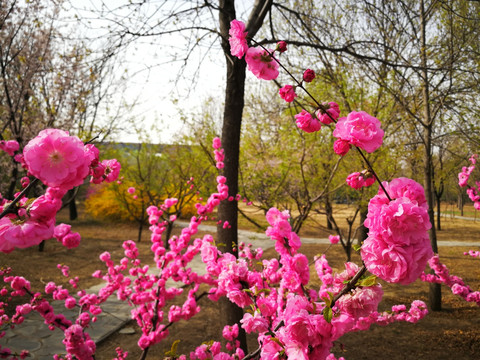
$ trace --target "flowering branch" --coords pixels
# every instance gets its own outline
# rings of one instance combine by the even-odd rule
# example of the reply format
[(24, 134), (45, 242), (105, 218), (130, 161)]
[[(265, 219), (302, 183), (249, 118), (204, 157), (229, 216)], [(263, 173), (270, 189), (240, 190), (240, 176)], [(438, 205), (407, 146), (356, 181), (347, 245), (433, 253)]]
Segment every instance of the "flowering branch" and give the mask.
[(6, 206), (0, 214), (0, 219), (2, 218), (9, 213), (14, 212), (13, 207), (21, 200), (24, 195), (28, 193), (28, 192), (32, 187), (36, 185), (39, 180), (37, 178), (33, 178), (35, 179), (29, 183), (15, 198), (15, 199)]
[(356, 288), (358, 280), (366, 273), (367, 269), (365, 265), (363, 265), (358, 271), (355, 275), (345, 286), (333, 299), (331, 303), (331, 307), (333, 307), (338, 300), (339, 299), (344, 295), (348, 293), (352, 290)]

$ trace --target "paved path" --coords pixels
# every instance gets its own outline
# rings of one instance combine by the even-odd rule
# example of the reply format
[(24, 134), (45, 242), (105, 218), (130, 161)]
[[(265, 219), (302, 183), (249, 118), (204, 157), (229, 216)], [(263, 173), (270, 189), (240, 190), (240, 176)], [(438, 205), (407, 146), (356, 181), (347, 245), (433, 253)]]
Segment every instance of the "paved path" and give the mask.
[[(57, 329), (50, 331), (47, 326), (43, 323), (43, 319), (37, 313), (33, 312), (26, 316), (24, 323), (13, 329), (6, 329), (6, 334), (4, 338), (0, 339), (0, 345), (9, 347), (14, 350), (28, 349), (31, 353), (30, 359), (52, 359), (53, 355), (57, 353), (62, 354), (66, 350), (62, 342), (63, 336), (63, 332)], [(126, 304), (112, 297), (102, 306), (103, 313), (98, 316), (98, 320), (90, 326), (88, 332), (95, 341), (98, 342), (104, 339), (114, 332), (123, 327), (130, 320), (130, 307)], [(250, 243), (255, 247), (262, 247), (265, 249), (273, 246), (273, 241), (264, 234), (243, 230), (239, 230), (239, 240), (246, 243)], [(460, 246), (475, 247), (480, 245), (480, 242), (443, 241), (439, 241), (438, 246)], [(61, 312), (71, 319), (74, 318), (74, 311), (65, 309), (63, 302), (55, 301), (52, 304), (56, 312)], [(192, 262), (192, 268), (200, 274), (204, 274), (204, 268), (198, 255)], [(329, 244), (329, 239), (302, 238), (303, 243)], [(216, 232), (216, 226), (206, 225), (200, 225), (198, 230), (209, 232)], [(97, 293), (101, 285), (97, 285), (88, 290)], [(177, 222), (176, 224), (182, 226), (187, 226), (186, 222)]]
[(460, 219), (464, 220), (473, 221), (480, 221), (480, 218), (473, 217), (469, 217), (461, 216), (449, 213), (441, 213), (441, 217), (450, 218)]

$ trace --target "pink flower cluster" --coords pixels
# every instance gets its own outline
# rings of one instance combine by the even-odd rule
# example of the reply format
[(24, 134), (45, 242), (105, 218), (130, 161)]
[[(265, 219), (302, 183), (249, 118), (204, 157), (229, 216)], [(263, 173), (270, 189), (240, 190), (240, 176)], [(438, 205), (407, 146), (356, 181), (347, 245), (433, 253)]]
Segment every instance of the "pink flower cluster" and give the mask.
[(76, 137), (68, 135), (68, 132), (55, 129), (47, 129), (41, 131), (37, 137), (33, 139), (25, 146), (23, 154), (29, 173), (38, 178), (46, 185), (52, 187), (60, 187), (66, 190), (81, 185), (89, 173), (89, 168), (91, 161), (88, 156), (85, 156), (85, 150), (83, 142)]
[(363, 187), (368, 187), (374, 184), (375, 182), (375, 178), (371, 173), (366, 170), (361, 171), (363, 172), (355, 172), (350, 174), (346, 179), (346, 183), (351, 187), (354, 189), (358, 190), (362, 188)]
[(308, 83), (312, 82), (315, 79), (316, 75), (314, 71), (315, 70), (307, 69), (306, 69), (303, 74), (303, 81), (307, 82)]
[(340, 114), (340, 110), (339, 105), (335, 102), (330, 102), (328, 103), (324, 103), (322, 104), (323, 108), (319, 108), (315, 113), (316, 116), (320, 122), (326, 125), (328, 125), (337, 120)]
[(477, 154), (475, 154), (470, 157), (469, 161), (471, 162), (471, 166), (462, 168), (462, 172), (458, 173), (459, 182), (459, 186), (463, 187), (467, 187), (466, 191), (470, 199), (474, 203), (474, 207), (476, 210), (480, 210), (480, 194), (479, 196), (480, 188), (480, 181), (476, 181), (474, 186), (469, 186), (468, 181), (471, 174), (474, 170), (476, 165), (477, 158)]
[(459, 180), (458, 184), (462, 187), (466, 187), (468, 184), (469, 177), (475, 168), (476, 163), (478, 156), (477, 154), (473, 154), (469, 159), (470, 163), (471, 161), (471, 166), (467, 167), (463, 167), (461, 172), (458, 175)]
[[(62, 314), (55, 314), (54, 309), (40, 292), (32, 293), (30, 289), (30, 283), (22, 277), (11, 275), (11, 269), (0, 270), (0, 275), (5, 283), (9, 284), (12, 290), (9, 294), (5, 286), (1, 291), (1, 296), (23, 296), (27, 293), (30, 297), (30, 301), (22, 305), (17, 305), (15, 314), (10, 318), (4, 313), (2, 308), (5, 303), (0, 303), (0, 313), (2, 313), (2, 317), (0, 317), (0, 324), (10, 323), (12, 327), (21, 324), (24, 320), (26, 315), (32, 311), (36, 312), (43, 317), (45, 324), (47, 324), (50, 330), (59, 329), (63, 331), (65, 336), (63, 341), (67, 354), (66, 359), (77, 359), (87, 360), (92, 359), (96, 349), (95, 343), (85, 331), (91, 322), (96, 321), (95, 315), (99, 314), (102, 310), (97, 306), (99, 299), (95, 294), (88, 294), (84, 291), (78, 291), (79, 301), (70, 295), (68, 290), (51, 282), (47, 283), (45, 287), (45, 294), (51, 294), (54, 300), (65, 301), (66, 308), (71, 309), (78, 305), (81, 310), (75, 323), (73, 323)], [(59, 265), (65, 276), (68, 276), (68, 267)], [(75, 289), (78, 278), (69, 279), (69, 282)], [(10, 351), (9, 349), (3, 348), (2, 350)]]
[(65, 224), (60, 224), (55, 227), (53, 236), (67, 248), (70, 249), (77, 247), (80, 243), (81, 237), (79, 233), (71, 231), (71, 225)]
[[(42, 241), (50, 238), (54, 236), (55, 216), (62, 204), (61, 200), (65, 192), (55, 188), (48, 188), (45, 194), (32, 201), (24, 197), (18, 203), (16, 209), (16, 213), (9, 213), (4, 217), (0, 219), (0, 251), (6, 253), (13, 251), (14, 248), (25, 248), (37, 245)], [(0, 212), (7, 208), (11, 202), (4, 199), (0, 205)]]
[(8, 155), (13, 156), (15, 155), (15, 152), (19, 150), (19, 144), (18, 142), (14, 140), (10, 140), (6, 141), (4, 140), (0, 140), (0, 150), (5, 151)]
[(281, 98), (287, 102), (293, 102), (297, 95), (295, 92), (295, 88), (291, 85), (285, 85), (285, 86), (279, 89), (279, 94)]
[[(198, 293), (201, 285), (208, 287), (208, 297), (215, 302), (223, 296), (241, 308), (249, 308), (240, 323), (245, 332), (258, 334), (260, 359), (336, 359), (330, 352), (334, 342), (348, 332), (366, 330), (373, 324), (386, 325), (396, 321), (416, 322), (427, 314), (426, 304), (416, 299), (409, 309), (404, 305), (396, 305), (388, 312), (377, 312), (384, 292), (376, 277), (395, 283), (409, 284), (421, 276), (426, 281), (446, 283), (457, 294), (480, 305), (480, 295), (466, 286), (460, 278), (450, 276), (447, 269), (434, 256), (429, 263), (437, 275), (421, 275), (429, 258), (433, 255), (428, 237), (430, 225), (423, 188), (413, 180), (402, 178), (383, 183), (384, 188), (370, 200), (365, 226), (371, 230), (362, 247), (363, 268), (347, 262), (343, 272), (334, 274), (324, 255), (314, 258), (314, 267), (320, 282), (319, 287), (309, 287), (311, 270), (307, 256), (299, 252), (301, 241), (290, 225), (290, 213), (272, 208), (265, 214), (268, 225), (266, 233), (274, 242), (278, 257), (263, 259), (263, 249), (252, 249), (251, 245), (239, 244), (239, 257), (220, 251), (211, 235), (195, 238), (200, 224), (207, 219), (221, 201), (240, 201), (241, 195), (229, 196), (225, 177), (217, 176), (217, 193), (211, 194), (206, 202), (196, 204), (197, 214), (182, 231), (164, 242), (161, 235), (177, 217), (168, 215), (168, 209), (176, 205), (177, 199), (166, 199), (160, 207), (151, 206), (147, 209), (151, 233), (151, 247), (157, 271), (151, 272), (148, 265), (142, 265), (135, 242), (130, 240), (122, 244), (124, 256), (116, 265), (107, 251), (99, 256), (107, 271), (96, 271), (93, 276), (105, 280), (106, 284), (96, 295), (77, 290), (77, 300), (67, 289), (52, 282), (45, 285), (45, 293), (64, 302), (67, 308), (80, 307), (79, 315), (74, 323), (57, 314), (40, 293), (31, 293), (29, 281), (10, 275), (10, 270), (0, 272), (11, 290), (1, 289), (0, 294), (5, 297), (31, 295), (31, 302), (19, 306), (11, 319), (2, 315), (4, 304), (0, 302), (0, 323), (20, 324), (27, 313), (36, 310), (50, 327), (63, 330), (66, 359), (91, 359), (95, 352), (95, 345), (86, 330), (101, 312), (101, 304), (113, 294), (132, 305), (132, 317), (142, 330), (137, 344), (143, 351), (160, 342), (168, 336), (170, 326), (181, 320), (188, 320), (200, 312)], [(120, 166), (116, 160), (99, 161), (98, 150), (59, 130), (47, 129), (27, 145), (24, 153), (26, 168), (49, 186), (45, 195), (32, 201), (22, 197), (15, 210), (0, 220), (0, 251), (7, 251), (37, 243), (47, 232), (68, 247), (75, 247), (80, 240), (79, 234), (71, 232), (71, 225), (61, 224), (54, 227), (56, 213), (65, 191), (80, 184), (89, 173), (93, 183), (117, 179)], [(338, 139), (333, 147), (337, 154), (345, 155), (353, 145), (369, 152), (375, 151), (383, 142), (383, 132), (377, 119), (363, 112), (353, 112), (337, 122), (334, 134)], [(259, 78), (272, 79), (278, 75), (278, 64), (271, 52), (262, 49), (248, 48), (244, 24), (234, 20), (230, 31), (232, 55), (240, 58), (245, 55), (250, 70)], [(227, 352), (223, 352), (220, 342), (204, 343), (189, 354), (191, 359), (233, 360), (245, 357), (238, 340), (239, 324), (234, 324), (223, 329)], [(313, 116), (305, 110), (295, 116), (298, 127), (308, 132), (319, 131), (322, 123), (327, 125), (336, 120), (340, 113), (338, 104), (331, 102)], [(355, 189), (374, 184), (375, 178), (365, 172), (350, 174), (346, 182)], [(213, 144), (217, 168), (221, 169), (225, 158), (220, 139), (215, 137)], [(190, 263), (196, 256), (202, 258), (206, 272), (203, 276), (195, 272)], [(285, 101), (293, 101), (296, 95), (293, 87), (287, 85), (279, 91)], [(166, 304), (187, 290), (185, 300), (165, 308)], [(304, 82), (313, 81), (314, 72), (307, 70), (304, 74)], [(76, 290), (79, 278), (70, 278), (68, 283)], [(284, 52), (287, 44), (280, 41), (275, 51)], [(127, 354), (118, 348), (117, 359), (124, 359)], [(340, 236), (329, 236), (331, 244), (339, 242)], [(64, 275), (69, 278), (68, 267), (59, 265)], [(32, 228), (44, 226), (37, 238)], [(227, 220), (219, 219), (225, 229), (231, 227)], [(9, 202), (2, 200), (0, 211), (8, 206)], [(129, 187), (128, 192), (132, 195), (136, 190)], [(373, 275), (365, 274), (367, 268)]]
[(229, 36), (230, 50), (232, 55), (237, 57), (240, 59), (244, 56), (248, 49), (248, 46), (246, 38), (248, 34), (245, 30), (245, 25), (243, 22), (236, 20), (232, 20), (231, 23), (229, 32), (230, 38)]
[(221, 142), (220, 138), (216, 137), (213, 140), (214, 155), (217, 169), (223, 169), (224, 167), (224, 159), (225, 157), (224, 150), (221, 146)]
[(345, 155), (348, 150), (345, 153), (346, 144), (356, 146), (364, 150), (369, 153), (372, 153), (382, 145), (384, 132), (381, 128), (381, 124), (379, 120), (363, 111), (358, 112), (353, 111), (346, 117), (340, 118), (332, 135), (339, 139), (335, 142), (343, 141), (342, 145), (337, 145), (337, 149), (334, 147), (335, 152), (340, 155)]
[(326, 112), (320, 109), (316, 111), (314, 116), (307, 111), (302, 109), (301, 113), (295, 115), (297, 127), (304, 131), (309, 133), (319, 131), (321, 127), (321, 123), (328, 125), (337, 119), (340, 113), (339, 106), (334, 102), (327, 103), (329, 104), (324, 103), (323, 105), (326, 110)]
[(340, 236), (338, 235), (329, 235), (329, 242), (333, 245), (334, 245), (340, 242)]
[(444, 284), (450, 288), (453, 294), (460, 296), (464, 299), (469, 302), (474, 302), (480, 307), (480, 291), (474, 291), (467, 285), (464, 282), (460, 277), (449, 274), (449, 270), (444, 264), (440, 263), (439, 256), (435, 254), (428, 262), (430, 267), (434, 272), (434, 274), (429, 274), (423, 273), (421, 277), (422, 281), (425, 281), (431, 283), (435, 283)]
[(229, 36), (230, 50), (232, 55), (241, 58), (244, 56), (249, 69), (257, 78), (267, 80), (276, 79), (279, 74), (278, 67), (279, 67), (278, 63), (274, 57), (274, 52), (278, 50), (280, 52), (286, 51), (286, 42), (279, 42), (276, 49), (268, 50), (258, 47), (248, 47), (246, 38), (248, 35), (245, 29), (245, 25), (243, 22), (236, 20), (232, 20), (230, 25)]
[(115, 159), (98, 162), (98, 150), (91, 144), (85, 146), (81, 140), (74, 136), (69, 136), (68, 132), (56, 129), (47, 129), (41, 131), (38, 136), (30, 141), (25, 147), (23, 153), (23, 157), (28, 171), (32, 175), (38, 178), (47, 186), (60, 188), (66, 190), (82, 184), (87, 176), (91, 174), (93, 178), (92, 182), (99, 183), (103, 181), (110, 182), (117, 179), (120, 169), (120, 165)]
[[(73, 324), (54, 314), (46, 301), (41, 300), (41, 306), (26, 306), (17, 317), (31, 309), (41, 312), (52, 327), (60, 327), (65, 333), (64, 344), (69, 358), (89, 359), (96, 349), (86, 331), (89, 325), (101, 311), (99, 305), (115, 292), (118, 298), (133, 304), (132, 316), (143, 331), (137, 344), (144, 350), (163, 340), (168, 334), (168, 327), (177, 321), (189, 319), (200, 311), (196, 295), (200, 284), (210, 285), (209, 298), (213, 300), (225, 296), (241, 307), (252, 307), (253, 313), (245, 313), (241, 326), (248, 332), (258, 332), (261, 358), (279, 358), (283, 354), (294, 359), (335, 359), (330, 353), (333, 342), (347, 332), (368, 329), (371, 324), (385, 325), (395, 321), (416, 322), (426, 314), (426, 305), (415, 300), (409, 311), (402, 304), (393, 308), (391, 313), (377, 313), (377, 307), (383, 293), (379, 284), (363, 285), (362, 281), (353, 290), (343, 293), (332, 308), (333, 316), (327, 316), (331, 297), (342, 292), (346, 282), (350, 281), (360, 269), (355, 264), (347, 263), (344, 273), (334, 275), (324, 256), (316, 260), (315, 267), (322, 284), (319, 290), (307, 289), (310, 278), (309, 262), (306, 256), (297, 252), (301, 245), (300, 238), (291, 229), (288, 212), (273, 208), (268, 211), (266, 217), (270, 226), (266, 232), (274, 242), (280, 257), (262, 261), (262, 251), (240, 243), (239, 259), (228, 253), (222, 254), (214, 244), (213, 237), (209, 235), (193, 240), (200, 224), (228, 194), (224, 177), (218, 176), (218, 193), (211, 195), (205, 204), (197, 206), (199, 217), (193, 217), (188, 227), (183, 229), (180, 236), (174, 236), (169, 241), (170, 251), (163, 245), (162, 234), (166, 227), (166, 221), (160, 221), (164, 211), (175, 204), (176, 199), (167, 199), (160, 208), (152, 207), (148, 209), (154, 260), (160, 271), (150, 274), (148, 266), (142, 266), (135, 242), (128, 240), (123, 245), (125, 257), (116, 266), (108, 252), (99, 256), (108, 269), (103, 275), (99, 270), (93, 276), (105, 279), (106, 284), (97, 295), (80, 292), (78, 301), (65, 289), (52, 283), (46, 285), (45, 292), (64, 302), (69, 309), (77, 305), (82, 309), (77, 321)], [(237, 359), (245, 356), (237, 341), (238, 325), (225, 327), (223, 332), (228, 352), (222, 352), (219, 342), (201, 345), (189, 355), (193, 359)], [(185, 303), (171, 306), (164, 314), (165, 303), (183, 293), (182, 287), (166, 286), (168, 279), (191, 286)], [(10, 282), (14, 294), (23, 295), (30, 285), (22, 278), (7, 276), (4, 281)], [(188, 264), (198, 253), (208, 272), (204, 275), (196, 274)], [(263, 266), (258, 270), (257, 263), (261, 261)], [(62, 266), (62, 270), (68, 277), (68, 271)], [(70, 283), (76, 286), (76, 281), (72, 278)]]
[(306, 132), (309, 133), (315, 132), (320, 130), (321, 126), (321, 125), (317, 118), (313, 117), (309, 112), (303, 109), (302, 109), (301, 113), (295, 115), (295, 116), (297, 127)]
[(63, 341), (67, 352), (70, 356), (71, 359), (86, 360), (92, 359), (95, 352), (96, 348), (95, 342), (90, 338), (89, 334), (83, 331), (83, 327), (77, 324), (72, 324), (69, 328), (65, 330), (65, 337)]
[[(54, 129), (46, 129), (41, 132), (24, 147), (23, 158), (26, 168), (31, 175), (35, 176), (48, 186), (45, 194), (35, 199), (29, 199), (18, 193), (16, 195), (18, 203), (14, 206), (12, 201), (0, 198), (0, 212), (5, 212), (5, 216), (0, 219), (0, 252), (11, 252), (15, 247), (24, 248), (36, 245), (42, 241), (54, 237), (68, 248), (77, 247), (80, 241), (80, 235), (70, 231), (69, 225), (62, 224), (54, 230), (56, 214), (62, 206), (62, 198), (68, 190), (75, 186), (81, 185), (89, 174), (94, 178), (109, 182), (116, 179), (120, 170), (120, 164), (115, 160), (104, 160), (101, 164), (98, 160), (99, 151), (92, 145), (84, 145), (77, 137), (71, 136), (65, 131)], [(21, 179), (22, 187), (27, 187), (30, 183), (28, 176)]]
[[(208, 297), (215, 302), (224, 296), (241, 308), (249, 308), (240, 323), (245, 332), (258, 334), (260, 359), (336, 359), (330, 352), (334, 342), (348, 332), (366, 330), (373, 324), (386, 325), (395, 321), (417, 322), (427, 314), (426, 304), (416, 299), (409, 309), (404, 305), (396, 305), (388, 312), (377, 312), (383, 293), (382, 287), (377, 281), (377, 276), (389, 282), (409, 284), (420, 276), (427, 281), (446, 283), (457, 294), (480, 305), (480, 293), (474, 292), (457, 277), (450, 276), (447, 269), (434, 256), (429, 263), (437, 275), (421, 275), (429, 258), (433, 255), (427, 233), (431, 226), (423, 188), (413, 180), (401, 178), (383, 184), (384, 188), (370, 200), (365, 226), (371, 230), (362, 247), (363, 268), (347, 262), (343, 272), (335, 274), (324, 256), (314, 258), (314, 267), (320, 282), (319, 287), (309, 287), (311, 270), (307, 256), (299, 252), (301, 241), (290, 225), (290, 213), (272, 207), (265, 215), (269, 225), (265, 233), (275, 242), (276, 257), (263, 260), (263, 249), (252, 249), (251, 245), (239, 244), (239, 257), (220, 251), (211, 235), (195, 238), (200, 224), (207, 219), (222, 200), (239, 201), (241, 196), (229, 196), (226, 177), (217, 176), (217, 190), (206, 201), (196, 204), (197, 214), (180, 233), (164, 241), (161, 234), (177, 217), (168, 215), (168, 209), (176, 205), (178, 200), (170, 197), (159, 207), (152, 206), (147, 209), (151, 233), (151, 249), (157, 270), (151, 273), (149, 265), (142, 265), (135, 242), (130, 240), (123, 242), (123, 258), (116, 265), (107, 251), (99, 256), (107, 271), (96, 271), (93, 276), (105, 280), (106, 285), (95, 295), (77, 290), (77, 299), (64, 287), (51, 282), (45, 286), (45, 293), (64, 302), (67, 308), (79, 307), (79, 315), (74, 323), (57, 314), (41, 293), (32, 293), (29, 282), (21, 277), (11, 275), (9, 270), (0, 270), (0, 274), (11, 289), (1, 288), (0, 295), (6, 298), (28, 294), (31, 298), (29, 303), (18, 306), (12, 319), (4, 315), (4, 303), (0, 303), (0, 323), (20, 324), (28, 312), (37, 311), (49, 326), (63, 330), (66, 359), (91, 359), (95, 352), (95, 345), (86, 330), (101, 312), (101, 304), (113, 294), (132, 305), (132, 317), (142, 330), (137, 346), (145, 350), (167, 338), (170, 325), (182, 320), (189, 320), (201, 310), (198, 302), (200, 285), (208, 287)], [(47, 128), (26, 146), (24, 153), (25, 164), (30, 173), (49, 186), (45, 195), (33, 200), (21, 198), (16, 209), (0, 220), (0, 252), (36, 244), (48, 234), (69, 247), (78, 245), (81, 236), (71, 232), (71, 225), (61, 224), (55, 227), (55, 215), (66, 191), (80, 184), (90, 174), (94, 183), (116, 180), (121, 166), (116, 160), (99, 161), (98, 150), (63, 131)], [(353, 145), (368, 152), (374, 152), (383, 142), (383, 131), (378, 120), (364, 112), (353, 112), (336, 123), (334, 151), (344, 156)], [(278, 77), (278, 65), (273, 52), (286, 52), (286, 42), (279, 42), (274, 51), (248, 47), (244, 23), (234, 20), (231, 25), (229, 42), (233, 56), (245, 57), (249, 68), (257, 77), (268, 80)], [(245, 357), (238, 340), (239, 324), (234, 324), (223, 329), (227, 352), (223, 352), (219, 342), (204, 343), (189, 354), (191, 359), (233, 360)], [(322, 123), (328, 125), (336, 121), (340, 113), (338, 105), (332, 101), (314, 115), (304, 110), (295, 116), (298, 127), (308, 132), (319, 131)], [(350, 174), (346, 183), (355, 188), (372, 185), (375, 179), (366, 172)], [(225, 157), (219, 138), (214, 138), (213, 145), (217, 168), (222, 169)], [(202, 276), (193, 270), (191, 263), (196, 256), (202, 258), (206, 273)], [(287, 101), (293, 101), (296, 95), (293, 86), (286, 85), (279, 93)], [(186, 291), (185, 300), (166, 309), (166, 304)], [(307, 68), (303, 76), (305, 82), (313, 81), (315, 73)], [(76, 291), (79, 278), (69, 278), (69, 283)], [(0, 210), (6, 209), (10, 202), (1, 199)], [(118, 348), (117, 359), (124, 359), (127, 354)], [(65, 277), (69, 277), (68, 267), (59, 265)], [(329, 236), (331, 244), (339, 242), (339, 236)], [(231, 227), (227, 220), (219, 219), (225, 229)], [(16, 151), (11, 145), (6, 151), (12, 154)], [(472, 170), (468, 168), (463, 172), (469, 176)], [(136, 189), (129, 187), (128, 192), (132, 195)], [(367, 268), (373, 275), (365, 274)]]
[(424, 191), (421, 185), (411, 179), (403, 178), (396, 178), (389, 183), (383, 182), (386, 191), (393, 200), (390, 200), (381, 188), (378, 194), (370, 200), (368, 207), (368, 214), (364, 224), (369, 230), (368, 238), (364, 242), (361, 249), (362, 258), (368, 270), (384, 280), (392, 283), (409, 284), (416, 280), (422, 273), (429, 258), (433, 256), (428, 233), (431, 226), (428, 214)]
[(468, 255), (472, 257), (475, 257), (480, 258), (480, 251), (469, 250), (469, 251), (464, 253), (464, 255)]
[(260, 48), (250, 47), (247, 51), (245, 56), (245, 60), (248, 66), (248, 68), (257, 78), (265, 80), (272, 80), (277, 78), (279, 74), (278, 67), (278, 63), (274, 57), (274, 50), (267, 50)]
[(86, 156), (90, 159), (90, 173), (91, 177), (90, 182), (95, 184), (99, 184), (103, 182), (109, 183), (114, 181), (118, 178), (121, 168), (121, 164), (115, 159), (99, 161), (99, 151), (95, 146), (91, 144), (87, 144), (85, 147)]
[[(405, 305), (394, 305), (391, 312), (378, 313), (377, 310), (383, 295), (383, 291), (380, 284), (376, 283), (368, 286), (357, 286), (356, 288), (340, 297), (335, 304), (334, 310), (337, 309), (336, 315), (338, 318), (339, 330), (342, 334), (351, 331), (366, 330), (373, 324), (386, 325), (395, 321), (405, 321), (414, 323), (419, 321), (428, 313), (426, 305), (421, 301), (416, 300), (412, 302), (410, 310), (408, 312)], [(346, 282), (349, 282), (357, 274), (360, 269), (356, 264), (349, 262), (345, 264), (345, 269), (342, 273), (334, 274), (324, 254), (320, 257), (315, 257), (315, 268), (322, 284), (318, 295), (323, 299), (327, 299), (341, 292)], [(334, 323), (335, 316), (332, 322)]]

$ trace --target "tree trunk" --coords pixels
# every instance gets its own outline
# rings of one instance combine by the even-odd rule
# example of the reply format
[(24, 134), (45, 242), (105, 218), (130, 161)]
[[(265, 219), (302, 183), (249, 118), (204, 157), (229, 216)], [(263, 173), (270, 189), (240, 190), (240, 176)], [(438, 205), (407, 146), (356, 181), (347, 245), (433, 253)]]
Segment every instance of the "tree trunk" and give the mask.
[(144, 222), (145, 221), (142, 217), (141, 221), (139, 221), (138, 234), (137, 238), (137, 242), (141, 242), (142, 232), (143, 232)]
[(460, 188), (457, 200), (457, 207), (459, 208), (460, 212), (460, 216), (464, 216), (464, 197), (462, 189)]
[(76, 220), (78, 217), (78, 213), (76, 205), (75, 196), (76, 198), (75, 191), (76, 191), (75, 188), (68, 191), (68, 196), (70, 200), (69, 205), (69, 216), (70, 220)]
[(330, 218), (333, 214), (333, 209), (328, 195), (325, 199), (325, 206), (327, 225), (327, 229), (329, 230), (333, 230), (333, 226), (330, 220)]
[[(222, 132), (222, 144), (225, 154), (223, 174), (226, 178), (230, 196), (235, 197), (238, 192), (238, 182), (241, 126), (244, 103), (244, 96), (246, 65), (245, 61), (231, 55), (228, 41), (230, 24), (236, 17), (234, 0), (220, 0), (219, 5), (219, 16), (220, 32), (222, 36), (222, 46), (226, 60), (226, 68), (227, 66), (224, 110)], [(223, 222), (227, 220), (230, 226), (225, 228), (219, 224), (217, 228), (217, 241), (224, 246), (222, 250), (238, 256), (238, 236), (237, 232), (238, 218), (238, 209), (236, 201), (221, 201), (218, 210), (218, 216)], [(272, 0), (256, 0), (251, 11), (247, 25), (248, 35), (253, 38), (261, 26), (267, 13), (271, 7)], [(243, 310), (224, 298), (221, 302), (221, 309), (225, 324), (238, 324), (243, 317)], [(241, 327), (238, 339), (244, 352), (248, 354), (245, 331)]]
[(350, 262), (351, 260), (351, 253), (352, 247), (351, 242), (348, 242), (345, 247), (345, 251), (347, 256), (347, 262)]
[(171, 234), (173, 230), (173, 222), (169, 220), (167, 220), (167, 226), (165, 232), (164, 245), (165, 249), (169, 249), (169, 245), (168, 241), (170, 238)]
[(360, 211), (360, 226), (357, 233), (357, 244), (360, 245), (368, 236), (368, 231), (366, 227), (364, 225), (364, 221), (365, 221), (368, 214), (368, 207), (364, 206), (363, 205)]
[(436, 217), (437, 223), (437, 230), (440, 231), (441, 231), (441, 197), (443, 193), (443, 189), (442, 191), (435, 191), (436, 204), (437, 210), (437, 219)]
[[(438, 253), (438, 250), (434, 218), (434, 211), (433, 209), (434, 201), (432, 181), (433, 164), (432, 157), (432, 141), (433, 119), (430, 110), (429, 87), (429, 81), (427, 68), (426, 19), (425, 9), (423, 0), (420, 1), (420, 30), (421, 47), (420, 51), (422, 67), (422, 73), (423, 87), (422, 91), (423, 99), (423, 112), (424, 130), (423, 134), (424, 148), (424, 155), (423, 159), (424, 171), (424, 185), (426, 198), (428, 206), (428, 214), (432, 225), (429, 232), (432, 249), (434, 253)], [(429, 301), (430, 309), (434, 311), (441, 311), (441, 289), (440, 284), (430, 284), (429, 289)]]
[[(225, 52), (227, 69), (224, 111), (222, 133), (222, 145), (225, 154), (223, 174), (226, 178), (230, 196), (235, 197), (238, 192), (238, 176), (240, 141), (241, 126), (244, 103), (244, 93), (246, 66), (245, 61), (229, 55), (229, 46), (224, 39), (222, 43)], [(237, 202), (225, 200), (220, 203), (218, 210), (218, 217), (223, 222), (228, 221), (230, 226), (225, 228), (220, 223), (217, 228), (217, 240), (222, 246), (222, 251), (231, 253), (238, 257), (238, 240), (237, 227), (238, 223)], [(243, 316), (243, 310), (231, 302), (226, 298), (222, 298), (220, 302), (223, 323), (228, 325), (239, 324)], [(228, 34), (230, 23), (235, 17), (234, 0), (229, 0), (220, 1), (220, 28), (222, 34)], [(244, 352), (248, 354), (245, 331), (241, 331), (238, 339)]]

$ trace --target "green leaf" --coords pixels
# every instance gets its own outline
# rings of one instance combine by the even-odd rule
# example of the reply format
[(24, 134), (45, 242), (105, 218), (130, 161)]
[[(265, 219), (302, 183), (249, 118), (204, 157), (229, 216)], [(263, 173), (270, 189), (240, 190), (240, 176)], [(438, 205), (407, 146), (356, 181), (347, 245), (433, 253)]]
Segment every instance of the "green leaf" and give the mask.
[(178, 345), (180, 342), (180, 340), (175, 340), (172, 345), (170, 350), (165, 352), (165, 356), (176, 357), (177, 357), (177, 353)]
[(376, 285), (378, 283), (377, 280), (377, 276), (373, 275), (370, 275), (370, 276), (363, 278), (357, 282), (356, 286), (368, 287)]
[(355, 244), (352, 246), (354, 250), (355, 251), (357, 252), (360, 251), (362, 245), (360, 244)]
[(333, 293), (329, 292), (327, 292), (328, 296), (330, 297), (326, 298), (328, 297), (322, 297), (322, 300), (324, 300), (326, 307), (330, 307), (332, 302), (334, 298), (334, 297)]
[(264, 293), (268, 295), (271, 291), (272, 290), (267, 288), (263, 288), (261, 289), (256, 291), (256, 295), (258, 295), (262, 293)]
[(323, 315), (325, 320), (330, 324), (333, 316), (333, 312), (331, 307), (325, 307), (323, 311)]

